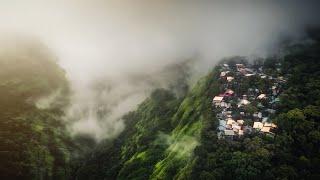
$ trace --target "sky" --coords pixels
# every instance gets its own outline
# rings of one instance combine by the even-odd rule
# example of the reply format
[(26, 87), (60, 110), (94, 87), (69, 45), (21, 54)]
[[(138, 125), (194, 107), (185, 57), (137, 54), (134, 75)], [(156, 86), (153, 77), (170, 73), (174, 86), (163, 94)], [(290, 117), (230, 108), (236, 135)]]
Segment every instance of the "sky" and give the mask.
[(220, 58), (237, 55), (250, 56), (266, 56), (276, 52), (278, 41), (283, 37), (298, 39), (303, 37), (305, 28), (312, 25), (318, 25), (318, 11), (320, 7), (316, 1), (289, 1), (263, 0), (259, 1), (241, 0), (200, 0), (196, 1), (188, 0), (66, 0), (30, 0), (26, 1), (10, 0), (0, 0), (0, 36), (14, 35), (25, 36), (30, 36), (46, 45), (58, 59), (59, 65), (65, 69), (73, 90), (72, 103), (66, 111), (66, 119), (73, 134), (85, 133), (93, 136), (98, 140), (115, 137), (125, 128), (121, 116), (129, 111), (134, 110), (148, 95), (155, 88), (168, 88), (170, 83), (180, 78), (179, 72), (167, 72), (166, 68), (192, 60), (190, 71), (196, 77), (206, 74)]

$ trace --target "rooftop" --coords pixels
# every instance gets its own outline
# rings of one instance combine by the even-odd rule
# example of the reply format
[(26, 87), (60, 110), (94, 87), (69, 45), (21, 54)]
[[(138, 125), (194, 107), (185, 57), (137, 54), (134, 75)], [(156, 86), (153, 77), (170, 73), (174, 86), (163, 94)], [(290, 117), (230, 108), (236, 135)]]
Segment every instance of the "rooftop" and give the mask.
[(233, 130), (224, 130), (224, 134), (227, 136), (234, 136), (235, 134)]

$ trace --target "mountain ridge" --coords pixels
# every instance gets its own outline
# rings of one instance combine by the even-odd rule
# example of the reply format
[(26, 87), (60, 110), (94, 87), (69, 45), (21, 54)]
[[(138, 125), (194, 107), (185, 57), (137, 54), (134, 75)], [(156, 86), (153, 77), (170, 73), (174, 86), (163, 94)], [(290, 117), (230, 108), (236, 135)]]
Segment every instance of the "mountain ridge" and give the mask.
[[(307, 169), (298, 163), (309, 163), (308, 167), (316, 167), (318, 155), (314, 154), (319, 146), (319, 140), (317, 136), (319, 132), (319, 117), (318, 112), (317, 96), (305, 103), (306, 107), (301, 107), (298, 99), (293, 99), (289, 105), (286, 96), (298, 94), (296, 92), (291, 93), (292, 89), (299, 88), (310, 82), (307, 77), (302, 86), (298, 84), (296, 79), (311, 68), (317, 73), (319, 69), (318, 54), (315, 50), (319, 48), (318, 42), (311, 45), (300, 45), (299, 51), (295, 51), (295, 47), (290, 47), (290, 52), (282, 57), (273, 57), (257, 62), (262, 63), (267, 72), (274, 72), (276, 62), (281, 62), (281, 74), (291, 74), (290, 70), (294, 70), (294, 77), (290, 75), (288, 83), (280, 97), (281, 101), (278, 112), (274, 118), (278, 127), (274, 138), (261, 134), (250, 134), (239, 140), (229, 142), (225, 140), (218, 139), (217, 128), (219, 123), (212, 109), (212, 98), (221, 92), (222, 85), (218, 79), (220, 72), (217, 65), (209, 74), (198, 81), (184, 97), (176, 98), (173, 93), (167, 90), (157, 90), (133, 112), (126, 115), (127, 129), (109, 146), (116, 157), (117, 161), (108, 162), (109, 157), (104, 157), (104, 152), (108, 155), (108, 148), (98, 156), (104, 160), (95, 159), (94, 161), (85, 163), (76, 174), (76, 179), (198, 179), (250, 179), (262, 178), (263, 179), (286, 178), (290, 179), (303, 178), (313, 178), (319, 176), (319, 171), (312, 168)], [(295, 155), (297, 147), (293, 144), (298, 142), (302, 144), (309, 143), (314, 145), (306, 145), (306, 154), (302, 151)], [(243, 62), (243, 58), (236, 57), (220, 62)], [(300, 126), (310, 130), (310, 125), (314, 129), (311, 134), (304, 130), (299, 130)], [(317, 82), (312, 74), (308, 74), (314, 83), (311, 87), (316, 86)], [(302, 95), (307, 97), (318, 90), (309, 89), (309, 93)], [(299, 57), (308, 58), (312, 61), (296, 61)], [(304, 136), (313, 141), (300, 141), (299, 139)], [(288, 134), (288, 131), (293, 132), (298, 131), (302, 134)], [(304, 57), (312, 49), (313, 55)], [(309, 122), (303, 125), (299, 119)], [(93, 172), (86, 168), (92, 166)], [(118, 146), (118, 149), (113, 149), (112, 146)], [(293, 165), (288, 164), (296, 159)], [(104, 168), (104, 173), (98, 170)], [(303, 109), (296, 109), (298, 106)], [(172, 103), (173, 107), (168, 105)]]

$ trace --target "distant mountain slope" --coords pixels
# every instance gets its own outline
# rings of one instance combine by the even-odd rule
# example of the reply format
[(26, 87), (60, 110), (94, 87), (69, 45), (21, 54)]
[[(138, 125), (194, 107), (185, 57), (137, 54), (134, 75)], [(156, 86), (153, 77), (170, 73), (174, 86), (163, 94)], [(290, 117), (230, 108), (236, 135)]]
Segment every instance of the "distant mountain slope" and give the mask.
[[(5, 179), (60, 179), (68, 176), (70, 169), (68, 163), (70, 156), (70, 151), (68, 148), (72, 143), (64, 128), (63, 122), (61, 121), (62, 109), (62, 105), (67, 103), (68, 85), (64, 72), (56, 63), (54, 59), (41, 44), (30, 42), (22, 42), (18, 41), (8, 45), (1, 45), (0, 56), (0, 139), (1, 143), (0, 148), (0, 176)], [(54, 98), (48, 99), (46, 97), (54, 94)], [(38, 109), (45, 107), (47, 109)], [(35, 106), (42, 106), (38, 108)]]

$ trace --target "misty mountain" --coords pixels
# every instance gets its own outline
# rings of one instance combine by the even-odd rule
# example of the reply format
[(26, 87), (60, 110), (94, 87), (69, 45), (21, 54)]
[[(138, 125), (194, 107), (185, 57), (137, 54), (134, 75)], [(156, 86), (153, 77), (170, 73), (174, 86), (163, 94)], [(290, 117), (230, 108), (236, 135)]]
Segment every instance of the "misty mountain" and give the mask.
[[(125, 127), (117, 137), (98, 140), (88, 134), (72, 134), (66, 114), (70, 105), (71, 92), (65, 72), (61, 69), (48, 49), (42, 44), (35, 41), (14, 41), (22, 43), (8, 44), (2, 48), (0, 61), (1, 65), (0, 113), (1, 142), (0, 151), (1, 159), (0, 172), (3, 179), (258, 179), (318, 179), (319, 153), (320, 138), (319, 108), (320, 104), (319, 81), (319, 68), (320, 47), (317, 30), (312, 30), (307, 41), (283, 43), (279, 55), (266, 58), (249, 59), (239, 56), (224, 59), (207, 74), (190, 87), (187, 86), (189, 62), (168, 67), (157, 74), (170, 77), (175, 76), (165, 88), (156, 89), (134, 110), (121, 117)], [(269, 87), (274, 77), (284, 77), (285, 81), (274, 108), (275, 114), (269, 117), (276, 123), (277, 127), (271, 134), (250, 133), (234, 140), (219, 138), (219, 125), (218, 114), (212, 103), (212, 98), (220, 93), (225, 88), (221, 76), (221, 68), (227, 64), (235, 68), (237, 63), (242, 63), (260, 70), (262, 76), (269, 75), (265, 80), (254, 76), (250, 79), (241, 81), (235, 88), (237, 93), (245, 93), (247, 88), (257, 88), (270, 93)], [(252, 113), (269, 103), (247, 105), (245, 111)], [(138, 76), (132, 76), (133, 79), (142, 79)], [(96, 86), (97, 90), (106, 86)], [(253, 123), (249, 119), (248, 124)]]
[[(65, 72), (56, 64), (55, 57), (51, 55), (47, 48), (43, 44), (29, 40), (21, 39), (18, 41), (10, 41), (10, 44), (2, 45), (0, 52), (0, 65), (1, 69), (0, 74), (0, 140), (1, 138), (0, 153), (1, 161), (0, 170), (1, 178), (6, 179), (45, 179), (49, 178), (60, 179), (67, 176), (70, 170), (69, 160), (71, 156), (71, 151), (70, 147), (76, 147), (72, 141), (66, 130), (64, 122), (62, 120), (63, 109), (68, 104), (69, 84), (65, 76)], [(48, 99), (49, 96), (53, 97)]]
[[(253, 64), (260, 64), (264, 71), (272, 74), (276, 73), (276, 64), (281, 64), (278, 75), (287, 76), (288, 80), (280, 96), (280, 104), (275, 106), (277, 113), (272, 117), (278, 126), (275, 132), (275, 136), (271, 136), (257, 133), (249, 134), (235, 141), (218, 138), (218, 129), (219, 123), (212, 105), (212, 98), (222, 90), (219, 67), (224, 63), (249, 63), (242, 57), (227, 58), (213, 69), (211, 73), (199, 80), (185, 96), (178, 98), (171, 90), (159, 89), (154, 91), (149, 98), (139, 105), (137, 110), (125, 115), (126, 128), (116, 140), (102, 142), (95, 148), (93, 152), (87, 155), (83, 164), (77, 167), (74, 175), (75, 179), (318, 179), (320, 172), (317, 168), (319, 164), (319, 131), (320, 126), (319, 101), (320, 97), (318, 92), (319, 80), (319, 66), (320, 48), (318, 40), (311, 43), (293, 44), (285, 46), (285, 53), (280, 56), (263, 59), (257, 59)], [(266, 83), (261, 84), (257, 79), (242, 83), (241, 87), (247, 86), (264, 88)]]
[(68, 0), (30, 0), (26, 1), (0, 0), (0, 179), (70, 180), (105, 179), (109, 180), (148, 179), (156, 180), (213, 179), (320, 179), (320, 13), (320, 3), (316, 0), (303, 1), (297, 0), (269, 1), (240, 0), (232, 1), (210, 0)]

